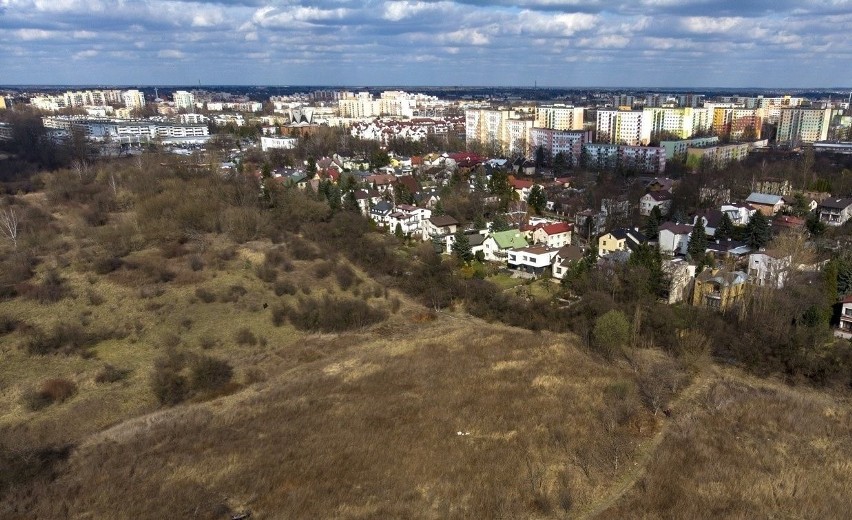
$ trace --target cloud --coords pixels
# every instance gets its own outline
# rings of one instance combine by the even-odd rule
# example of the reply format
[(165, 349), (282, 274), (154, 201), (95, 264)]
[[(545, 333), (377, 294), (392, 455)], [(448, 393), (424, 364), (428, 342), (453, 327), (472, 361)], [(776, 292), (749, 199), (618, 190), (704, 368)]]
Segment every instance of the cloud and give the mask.
[(157, 54), (157, 58), (172, 59), (182, 59), (186, 57), (185, 53), (181, 51), (173, 49), (166, 49), (160, 50)]

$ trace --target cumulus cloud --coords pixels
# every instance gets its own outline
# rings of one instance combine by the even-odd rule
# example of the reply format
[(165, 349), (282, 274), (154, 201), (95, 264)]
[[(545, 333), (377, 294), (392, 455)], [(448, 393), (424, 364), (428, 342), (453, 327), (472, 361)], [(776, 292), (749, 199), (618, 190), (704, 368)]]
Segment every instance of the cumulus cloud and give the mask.
[[(9, 82), (178, 82), (200, 78), (219, 83), (395, 83), (403, 69), (408, 82), (463, 84), (499, 83), (506, 77), (525, 84), (531, 76), (550, 84), (576, 84), (575, 77), (590, 84), (626, 84), (669, 85), (684, 81), (712, 80), (715, 85), (774, 80), (787, 84), (852, 84), (852, 69), (836, 65), (852, 58), (848, 29), (852, 22), (852, 0), (499, 0), (0, 0), (0, 55), (16, 56), (12, 63), (3, 63), (3, 79)], [(754, 75), (744, 80), (728, 73), (733, 65)], [(180, 68), (162, 69), (162, 60), (180, 60)], [(270, 63), (287, 63), (287, 67), (270, 67)]]

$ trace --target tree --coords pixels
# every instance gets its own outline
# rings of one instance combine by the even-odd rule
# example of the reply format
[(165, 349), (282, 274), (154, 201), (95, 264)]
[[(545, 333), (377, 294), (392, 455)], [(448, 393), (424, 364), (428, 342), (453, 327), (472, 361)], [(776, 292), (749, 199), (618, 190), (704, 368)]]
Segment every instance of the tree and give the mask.
[(535, 149), (535, 157), (534, 159), (536, 167), (539, 168), (545, 165), (545, 151), (542, 144)]
[(733, 231), (733, 223), (729, 215), (725, 212), (722, 217), (720, 223), (717, 227), (714, 234), (715, 238), (721, 240), (731, 238)]
[(815, 236), (820, 236), (824, 233), (826, 229), (826, 224), (819, 220), (819, 216), (816, 210), (809, 212), (806, 218), (806, 227), (811, 234)]
[(394, 231), (394, 235), (399, 239), (402, 240), (404, 237), (404, 235), (401, 224), (397, 223)]
[(454, 236), (454, 241), (451, 247), (454, 255), (456, 256), (460, 263), (468, 264), (474, 257), (468, 237), (461, 229)]
[(771, 230), (768, 218), (758, 210), (750, 219), (746, 229), (746, 241), (749, 246), (754, 249), (759, 249), (765, 246), (771, 240)]
[(691, 233), (687, 249), (688, 256), (694, 261), (699, 263), (703, 263), (708, 241), (702, 217), (698, 217)]
[(17, 245), (19, 232), (19, 219), (17, 214), (12, 207), (0, 211), (0, 233), (13, 244), (14, 249), (17, 249)]
[(644, 235), (650, 240), (658, 239), (659, 234), (659, 227), (662, 221), (662, 215), (659, 206), (654, 206), (651, 211), (644, 228)]
[(594, 346), (604, 354), (610, 356), (622, 348), (629, 342), (631, 334), (631, 325), (623, 313), (617, 310), (611, 310), (606, 313), (598, 317), (593, 328), (593, 340)]
[(565, 172), (569, 166), (567, 158), (563, 152), (559, 152), (554, 156), (553, 163), (553, 171), (554, 175), (559, 175)]
[(546, 207), (547, 202), (546, 195), (541, 187), (537, 184), (532, 187), (527, 201), (529, 206), (533, 208), (537, 215), (541, 215)]
[(496, 232), (505, 231), (511, 229), (510, 225), (504, 214), (499, 213), (494, 216), (492, 222), (491, 231)]
[(663, 282), (662, 259), (659, 248), (648, 244), (640, 244), (629, 257), (628, 261), (628, 265), (645, 269), (648, 274), (648, 284), (647, 289), (650, 294), (656, 297), (662, 293), (663, 288)]

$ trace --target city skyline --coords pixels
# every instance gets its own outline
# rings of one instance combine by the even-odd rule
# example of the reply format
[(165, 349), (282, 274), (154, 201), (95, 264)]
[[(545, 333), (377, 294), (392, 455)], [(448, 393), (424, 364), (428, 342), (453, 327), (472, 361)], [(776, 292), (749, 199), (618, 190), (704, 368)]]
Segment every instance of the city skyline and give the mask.
[(520, 86), (606, 88), (654, 84), (664, 88), (814, 88), (852, 85), (852, 69), (837, 65), (852, 61), (852, 49), (846, 28), (852, 23), (852, 1), (710, 3), (699, 0), (644, 0), (640, 4), (541, 0), (515, 2), (463, 0), (450, 1), (354, 2), (350, 0), (307, 2), (140, 1), (135, 3), (71, 0), (0, 0), (0, 62), (3, 84), (242, 85), (349, 85)]

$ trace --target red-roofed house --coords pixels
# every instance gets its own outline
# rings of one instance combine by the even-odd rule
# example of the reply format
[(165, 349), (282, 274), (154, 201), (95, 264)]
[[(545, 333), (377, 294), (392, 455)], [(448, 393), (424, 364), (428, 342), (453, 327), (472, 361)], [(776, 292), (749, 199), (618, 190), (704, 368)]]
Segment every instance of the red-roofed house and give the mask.
[(528, 180), (516, 179), (510, 175), (509, 182), (518, 194), (521, 201), (526, 201), (535, 182)]
[(573, 224), (563, 222), (541, 226), (533, 232), (532, 238), (534, 243), (539, 244), (543, 244), (551, 248), (560, 248), (570, 244), (573, 230)]

